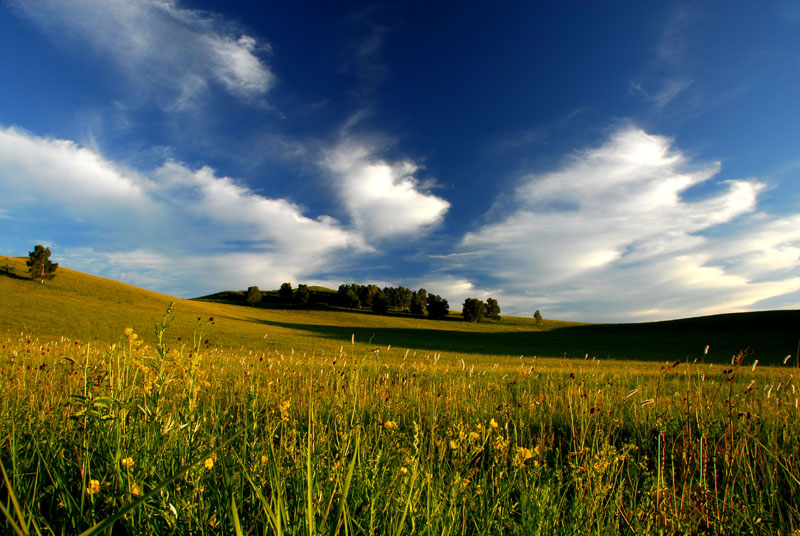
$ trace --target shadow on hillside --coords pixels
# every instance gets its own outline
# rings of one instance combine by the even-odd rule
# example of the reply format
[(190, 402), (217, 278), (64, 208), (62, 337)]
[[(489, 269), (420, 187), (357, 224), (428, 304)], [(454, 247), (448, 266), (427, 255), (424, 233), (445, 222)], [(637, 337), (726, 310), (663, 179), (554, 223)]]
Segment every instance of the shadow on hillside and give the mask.
[(754, 352), (752, 359), (759, 359), (762, 364), (780, 364), (787, 354), (794, 355), (800, 334), (800, 311), (776, 311), (744, 315), (724, 315), (665, 322), (634, 324), (603, 324), (572, 326), (547, 331), (475, 332), (452, 330), (431, 330), (419, 328), (353, 327), (308, 324), (252, 319), (253, 322), (287, 329), (304, 331), (313, 336), (349, 344), (352, 334), (360, 342), (367, 342), (374, 332), (373, 343), (376, 347), (385, 345), (427, 351), (519, 356), (562, 356), (583, 358), (587, 353), (590, 357), (668, 361), (676, 360), (689, 361), (700, 358), (706, 345), (711, 349), (705, 361), (725, 363), (730, 361), (732, 355), (749, 346)]
[(4, 276), (12, 279), (23, 280), (30, 280), (30, 278), (27, 274), (23, 276), (24, 275), (19, 275), (15, 273), (13, 269), (5, 266), (0, 266), (0, 276)]

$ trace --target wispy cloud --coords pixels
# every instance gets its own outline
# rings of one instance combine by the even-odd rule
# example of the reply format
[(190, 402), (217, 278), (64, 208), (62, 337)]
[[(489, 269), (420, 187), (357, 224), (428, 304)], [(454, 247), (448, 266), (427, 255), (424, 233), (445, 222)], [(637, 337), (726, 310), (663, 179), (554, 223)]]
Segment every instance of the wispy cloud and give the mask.
[[(671, 140), (630, 127), (619, 130), (599, 147), (577, 152), (559, 170), (522, 177), (512, 199), (493, 213), (505, 215), (464, 236), (458, 251), (472, 253), (471, 269), (503, 288), (506, 302), (519, 312), (530, 312), (545, 302), (554, 314), (588, 320), (653, 319), (747, 309), (764, 300), (800, 290), (800, 279), (786, 269), (796, 263), (800, 238), (796, 217), (780, 219), (757, 213), (757, 197), (766, 185), (753, 179), (716, 181), (716, 193), (696, 201), (687, 201), (683, 195), (694, 186), (708, 183), (721, 171), (719, 162), (697, 166), (672, 146)], [(741, 221), (747, 217), (748, 230), (742, 234), (709, 233), (719, 227)]]
[(102, 56), (109, 57), (125, 72), (138, 91), (148, 92), (152, 87), (169, 90), (170, 98), (161, 104), (170, 107), (186, 107), (213, 82), (240, 99), (253, 102), (262, 97), (274, 83), (275, 77), (262, 59), (270, 46), (242, 32), (232, 24), (211, 13), (183, 8), (171, 0), (77, 0), (66, 2), (59, 0), (10, 0), (11, 4), (46, 30), (59, 37), (66, 35), (81, 43), (86, 43)]
[(698, 18), (697, 13), (685, 8), (673, 12), (663, 25), (659, 40), (656, 44), (653, 54), (641, 75), (628, 83), (632, 91), (642, 96), (654, 105), (657, 111), (661, 111), (693, 84), (691, 61), (690, 56), (687, 52), (687, 33), (689, 28)]
[[(40, 218), (44, 214), (56, 214), (65, 233), (75, 228), (76, 241), (72, 251), (62, 251), (73, 260), (83, 257), (94, 272), (136, 283), (145, 283), (152, 289), (189, 295), (221, 288), (241, 288), (254, 284), (269, 287), (336, 266), (336, 253), (365, 250), (360, 233), (345, 228), (331, 217), (309, 218), (300, 207), (285, 199), (272, 199), (256, 194), (230, 177), (218, 177), (210, 167), (191, 169), (177, 162), (168, 161), (153, 171), (136, 171), (117, 165), (98, 154), (71, 141), (37, 137), (11, 128), (0, 129), (0, 211), (13, 219)], [(79, 238), (89, 236), (89, 244), (104, 244), (81, 247)], [(186, 279), (187, 266), (191, 266), (192, 279)]]
[(390, 163), (374, 155), (372, 150), (362, 143), (347, 141), (328, 151), (323, 160), (323, 165), (335, 176), (338, 195), (351, 216), (353, 227), (368, 240), (382, 240), (393, 237), (418, 235), (442, 220), (450, 205), (448, 201), (429, 192), (415, 176), (420, 169), (418, 165), (408, 160), (394, 163)]

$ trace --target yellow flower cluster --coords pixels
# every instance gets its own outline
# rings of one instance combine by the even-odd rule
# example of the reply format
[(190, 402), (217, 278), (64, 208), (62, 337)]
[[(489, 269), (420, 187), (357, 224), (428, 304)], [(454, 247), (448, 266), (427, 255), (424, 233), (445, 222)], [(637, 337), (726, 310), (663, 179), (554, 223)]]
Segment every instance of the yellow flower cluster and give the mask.
[(398, 426), (396, 422), (391, 420), (387, 420), (383, 425), (385, 429), (390, 431), (397, 430)]
[(100, 485), (99, 481), (94, 479), (90, 479), (88, 485), (86, 489), (86, 493), (90, 496), (100, 492)]
[(281, 420), (287, 423), (290, 419), (289, 414), (289, 410), (291, 403), (289, 399), (283, 401), (278, 404), (278, 409), (281, 415)]
[(121, 465), (127, 469), (131, 468), (134, 464), (134, 461), (132, 457), (127, 457), (122, 460), (121, 461)]

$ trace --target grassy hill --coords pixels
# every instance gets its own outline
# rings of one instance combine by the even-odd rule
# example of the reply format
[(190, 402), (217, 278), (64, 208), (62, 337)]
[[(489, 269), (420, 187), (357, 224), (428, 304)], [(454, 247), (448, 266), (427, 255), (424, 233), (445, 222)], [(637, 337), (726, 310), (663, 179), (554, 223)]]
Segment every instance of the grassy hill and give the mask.
[(124, 328), (131, 327), (152, 344), (154, 323), (160, 320), (168, 304), (175, 301), (175, 320), (170, 330), (173, 345), (187, 340), (198, 326), (215, 346), (260, 350), (269, 347), (281, 351), (307, 353), (335, 352), (341, 345), (349, 345), (355, 335), (356, 351), (380, 347), (384, 355), (401, 358), (406, 351), (427, 353), (439, 352), (448, 357), (540, 356), (556, 356), (651, 360), (691, 360), (700, 357), (706, 344), (711, 347), (708, 359), (719, 362), (729, 361), (732, 354), (749, 345), (762, 364), (779, 364), (787, 354), (795, 355), (800, 337), (800, 311), (773, 311), (720, 315), (663, 322), (628, 324), (588, 324), (547, 320), (538, 329), (529, 318), (505, 317), (498, 323), (469, 324), (455, 314), (443, 322), (403, 316), (380, 316), (365, 312), (291, 309), (257, 308), (195, 300), (179, 299), (60, 267), (55, 278), (43, 285), (27, 279), (24, 259), (0, 257), (0, 338), (17, 337), (22, 332), (46, 339), (68, 337), (85, 342), (108, 343), (118, 341)]

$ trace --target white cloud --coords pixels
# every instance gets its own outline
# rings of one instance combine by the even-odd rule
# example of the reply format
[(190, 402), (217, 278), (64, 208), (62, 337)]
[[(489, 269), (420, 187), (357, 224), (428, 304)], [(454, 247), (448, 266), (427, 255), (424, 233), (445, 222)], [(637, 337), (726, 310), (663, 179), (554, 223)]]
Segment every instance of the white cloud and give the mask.
[(173, 0), (75, 0), (68, 2), (60, 0), (10, 0), (20, 11), (52, 33), (60, 36), (65, 34), (87, 43), (101, 54), (111, 57), (144, 92), (154, 86), (170, 89), (173, 94), (168, 106), (186, 106), (213, 81), (237, 97), (251, 101), (261, 96), (274, 84), (274, 76), (258, 55), (259, 50), (268, 50), (268, 45), (259, 45), (255, 38), (241, 33), (218, 17), (207, 12), (182, 8)]
[[(522, 178), (512, 202), (493, 211), (506, 215), (464, 236), (458, 252), (475, 255), (470, 268), (496, 280), (515, 311), (527, 314), (547, 303), (553, 314), (582, 320), (651, 319), (743, 310), (767, 299), (800, 290), (800, 279), (788, 270), (797, 266), (800, 237), (797, 216), (780, 220), (752, 217), (763, 184), (754, 180), (719, 181), (715, 193), (703, 199), (689, 202), (683, 197), (691, 187), (708, 183), (721, 169), (718, 163), (697, 168), (680, 152), (672, 148), (670, 140), (631, 127), (620, 130), (599, 148), (578, 152), (557, 171)], [(736, 234), (708, 233), (721, 225), (738, 222), (744, 217), (752, 218), (746, 231)]]
[(272, 199), (256, 194), (228, 177), (218, 177), (208, 166), (193, 171), (178, 163), (168, 162), (152, 172), (136, 172), (114, 164), (93, 151), (66, 140), (39, 138), (10, 128), (0, 130), (0, 213), (21, 220), (41, 221), (42, 215), (57, 213), (62, 233), (89, 236), (92, 247), (66, 246), (63, 252), (77, 268), (89, 268), (95, 274), (113, 277), (154, 289), (188, 296), (224, 288), (242, 288), (254, 284), (270, 289), (284, 281), (297, 281), (305, 276), (336, 264), (338, 253), (365, 250), (360, 235), (342, 227), (331, 217), (308, 218), (300, 207), (284, 199)]
[(135, 173), (116, 166), (91, 150), (80, 147), (72, 141), (36, 137), (12, 128), (0, 129), (0, 190), (8, 213), (14, 207), (47, 203), (59, 212), (63, 211), (82, 218), (89, 212), (106, 215), (110, 211), (149, 213), (154, 208), (146, 193), (150, 181)]
[(450, 205), (447, 201), (428, 192), (414, 175), (420, 167), (409, 161), (389, 163), (373, 156), (366, 146), (355, 143), (344, 143), (327, 153), (324, 164), (336, 177), (337, 194), (349, 212), (354, 227), (368, 239), (383, 240), (391, 237), (418, 235), (442, 220)]

